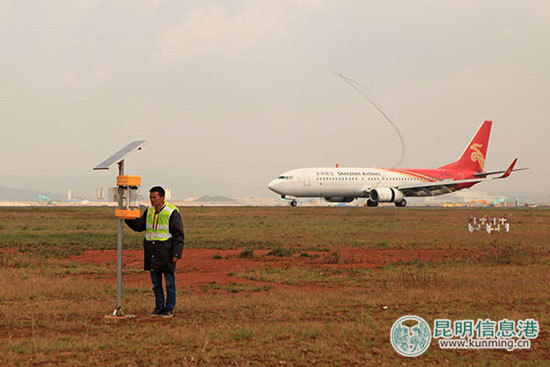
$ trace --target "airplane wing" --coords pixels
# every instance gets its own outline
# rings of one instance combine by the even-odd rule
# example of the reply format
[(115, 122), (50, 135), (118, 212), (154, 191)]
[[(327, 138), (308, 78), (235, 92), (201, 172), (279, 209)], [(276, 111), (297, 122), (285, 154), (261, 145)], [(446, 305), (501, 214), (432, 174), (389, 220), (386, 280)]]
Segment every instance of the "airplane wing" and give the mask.
[(480, 179), (452, 180), (446, 180), (422, 183), (421, 184), (411, 185), (398, 186), (397, 188), (402, 191), (405, 196), (416, 196), (420, 197), (427, 196), (432, 196), (455, 192), (461, 188), (460, 186), (465, 184), (472, 183), (478, 183), (487, 179), (478, 178)]
[(485, 181), (505, 178), (509, 176), (514, 170), (515, 163), (517, 162), (517, 157), (506, 171), (500, 171), (500, 173), (504, 172), (504, 174), (498, 177), (490, 178), (478, 178), (458, 180), (444, 180), (431, 182), (427, 182), (419, 184), (398, 186), (396, 187), (406, 196), (416, 196), (420, 197), (427, 196), (433, 196), (447, 193), (451, 193), (462, 188), (461, 186), (465, 184), (473, 184)]

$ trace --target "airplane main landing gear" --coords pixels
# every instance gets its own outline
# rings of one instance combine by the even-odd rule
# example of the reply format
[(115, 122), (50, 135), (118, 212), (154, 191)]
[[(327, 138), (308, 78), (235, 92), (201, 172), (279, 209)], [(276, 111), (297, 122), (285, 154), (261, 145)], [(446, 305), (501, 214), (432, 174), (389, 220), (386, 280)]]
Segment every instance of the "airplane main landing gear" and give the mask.
[(396, 207), (405, 207), (407, 205), (407, 201), (404, 199), (400, 200), (402, 201), (396, 202), (394, 203)]
[(295, 207), (297, 206), (297, 201), (295, 200), (291, 200), (290, 202), (290, 206)]
[(367, 202), (367, 206), (370, 207), (377, 207), (379, 203), (377, 201), (373, 201), (370, 199), (368, 199)]

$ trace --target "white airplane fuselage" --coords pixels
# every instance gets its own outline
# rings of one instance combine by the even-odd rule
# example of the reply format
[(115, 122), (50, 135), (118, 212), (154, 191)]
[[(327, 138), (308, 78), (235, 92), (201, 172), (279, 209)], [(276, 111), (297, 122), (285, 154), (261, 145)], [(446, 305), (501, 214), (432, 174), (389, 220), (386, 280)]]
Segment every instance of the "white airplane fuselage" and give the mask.
[[(417, 172), (414, 176), (412, 170), (404, 172), (381, 168), (374, 168), (322, 167), (320, 168), (309, 168), (297, 169), (285, 172), (267, 185), (270, 190), (283, 196), (302, 197), (323, 197), (330, 201), (348, 201), (352, 198), (360, 198), (369, 197), (369, 192), (377, 188), (389, 188), (433, 182), (437, 179), (425, 177), (419, 177)], [(430, 196), (448, 193), (446, 189), (424, 194), (420, 193), (414, 196)], [(342, 198), (351, 198), (347, 200), (336, 200)]]

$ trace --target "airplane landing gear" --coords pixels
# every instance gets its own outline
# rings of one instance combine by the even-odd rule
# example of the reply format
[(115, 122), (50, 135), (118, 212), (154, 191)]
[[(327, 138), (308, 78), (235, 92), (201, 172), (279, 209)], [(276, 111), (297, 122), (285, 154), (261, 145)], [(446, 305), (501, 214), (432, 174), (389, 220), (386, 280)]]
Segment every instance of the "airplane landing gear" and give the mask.
[(367, 202), (367, 206), (370, 207), (377, 207), (379, 203), (376, 201), (377, 202), (370, 200), (372, 199), (368, 199)]
[(296, 207), (297, 205), (297, 201), (295, 200), (291, 200), (290, 202), (290, 206), (292, 207)]
[(396, 202), (394, 203), (396, 207), (405, 207), (407, 205), (407, 201), (404, 199), (400, 200), (402, 201)]

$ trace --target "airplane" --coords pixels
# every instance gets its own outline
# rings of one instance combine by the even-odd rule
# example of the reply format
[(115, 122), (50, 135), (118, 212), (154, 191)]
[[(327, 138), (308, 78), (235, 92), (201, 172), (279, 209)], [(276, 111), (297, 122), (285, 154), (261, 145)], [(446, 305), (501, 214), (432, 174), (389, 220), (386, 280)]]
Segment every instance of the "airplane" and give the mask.
[[(335, 167), (305, 168), (288, 171), (283, 173), (268, 184), (268, 188), (290, 202), (291, 207), (297, 205), (296, 198), (307, 197), (320, 197), (329, 202), (348, 203), (358, 198), (368, 198), (367, 206), (376, 207), (381, 203), (388, 203), (392, 202), (398, 207), (405, 207), (407, 203), (405, 197), (422, 197), (442, 195), (471, 187), (480, 182), (490, 180), (507, 178), (512, 172), (527, 169), (523, 168), (514, 169), (517, 159), (516, 157), (507, 169), (500, 171), (484, 172), (484, 166), (492, 123), (488, 120), (483, 122), (470, 142), (458, 160), (454, 162), (435, 169), (365, 168), (351, 168)], [(500, 175), (491, 179), (487, 176)]]

